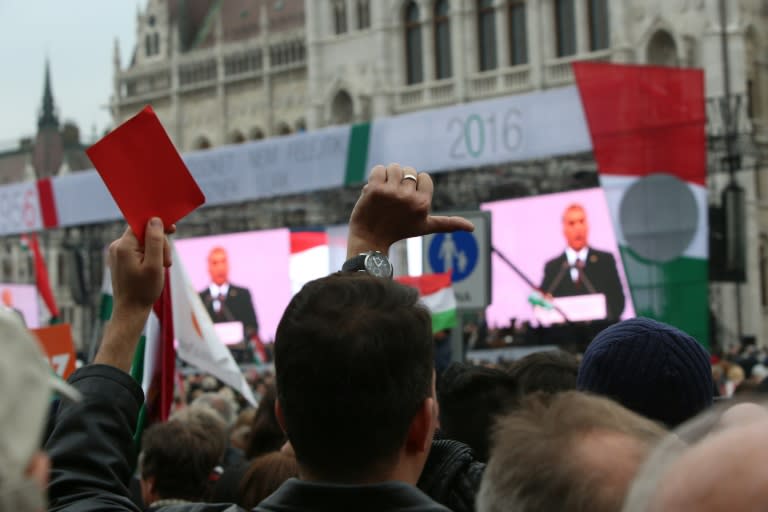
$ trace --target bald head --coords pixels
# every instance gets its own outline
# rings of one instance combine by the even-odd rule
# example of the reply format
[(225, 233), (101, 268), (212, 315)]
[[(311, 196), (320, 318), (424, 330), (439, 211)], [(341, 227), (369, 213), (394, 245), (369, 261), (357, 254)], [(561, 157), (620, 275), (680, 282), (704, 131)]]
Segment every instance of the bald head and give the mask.
[(768, 502), (768, 437), (768, 418), (756, 419), (750, 414), (751, 420), (745, 424), (723, 430), (706, 438), (688, 450), (677, 460), (669, 466), (660, 482), (660, 486), (647, 509), (660, 512), (691, 510), (702, 512), (730, 510), (735, 511), (754, 511), (763, 510)]

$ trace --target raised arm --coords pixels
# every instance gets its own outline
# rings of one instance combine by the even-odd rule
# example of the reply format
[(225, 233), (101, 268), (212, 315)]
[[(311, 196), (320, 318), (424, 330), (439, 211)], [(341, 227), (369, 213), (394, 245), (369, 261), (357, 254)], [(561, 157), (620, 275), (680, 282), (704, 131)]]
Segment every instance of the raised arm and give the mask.
[(70, 383), (83, 394), (82, 402), (62, 404), (45, 447), (53, 461), (49, 489), (50, 510), (86, 512), (106, 510), (119, 511), (139, 511), (129, 498), (128, 484), (133, 472), (136, 457), (133, 435), (144, 396), (140, 387), (128, 374), (135, 349), (151, 308), (164, 286), (164, 267), (170, 264), (170, 255), (160, 219), (152, 219), (145, 232), (145, 246), (141, 247), (130, 229), (109, 248), (115, 304), (111, 321), (107, 325), (100, 349), (93, 364), (78, 371), (70, 379)]

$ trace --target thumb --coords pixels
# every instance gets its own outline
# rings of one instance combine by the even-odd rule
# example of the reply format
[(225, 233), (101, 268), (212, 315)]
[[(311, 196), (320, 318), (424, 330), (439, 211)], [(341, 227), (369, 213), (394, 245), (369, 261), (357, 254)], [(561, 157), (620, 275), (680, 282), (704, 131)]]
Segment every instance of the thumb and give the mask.
[(433, 233), (460, 231), (474, 231), (474, 225), (468, 220), (462, 217), (454, 216), (431, 216), (427, 218), (426, 227), (426, 234)]
[(149, 222), (145, 231), (144, 263), (149, 266), (158, 267), (163, 266), (164, 256), (164, 238), (165, 238), (162, 220), (154, 216)]

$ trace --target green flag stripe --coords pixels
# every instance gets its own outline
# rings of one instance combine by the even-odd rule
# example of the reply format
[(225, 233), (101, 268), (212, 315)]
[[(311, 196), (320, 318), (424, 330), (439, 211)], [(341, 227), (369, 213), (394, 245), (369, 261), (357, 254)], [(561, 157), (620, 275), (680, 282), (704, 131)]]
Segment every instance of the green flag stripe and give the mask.
[(351, 127), (346, 166), (345, 179), (345, 185), (349, 186), (359, 184), (365, 181), (366, 175), (366, 169), (370, 136), (370, 123), (355, 124)]
[(638, 257), (628, 247), (621, 247), (621, 253), (634, 304), (636, 315), (652, 318), (675, 326), (695, 337), (705, 348), (709, 348), (708, 295), (708, 260), (681, 257), (666, 263), (653, 263)]
[(439, 332), (439, 331), (452, 328), (456, 326), (456, 309), (435, 313), (432, 314), (432, 323), (433, 333)]
[(113, 306), (113, 296), (106, 294), (102, 294), (102, 297), (100, 307), (100, 319), (104, 322), (108, 321), (111, 317)]

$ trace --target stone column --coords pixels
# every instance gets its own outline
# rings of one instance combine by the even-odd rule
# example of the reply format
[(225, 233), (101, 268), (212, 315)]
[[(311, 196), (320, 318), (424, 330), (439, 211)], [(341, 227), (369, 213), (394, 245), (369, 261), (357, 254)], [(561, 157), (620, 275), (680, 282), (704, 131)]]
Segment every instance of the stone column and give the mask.
[(510, 63), (510, 37), (508, 11), (507, 2), (503, 0), (496, 0), (495, 5), (496, 50), (497, 56), (497, 69), (509, 67)]

